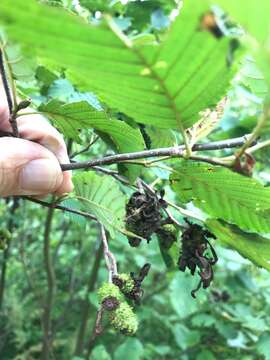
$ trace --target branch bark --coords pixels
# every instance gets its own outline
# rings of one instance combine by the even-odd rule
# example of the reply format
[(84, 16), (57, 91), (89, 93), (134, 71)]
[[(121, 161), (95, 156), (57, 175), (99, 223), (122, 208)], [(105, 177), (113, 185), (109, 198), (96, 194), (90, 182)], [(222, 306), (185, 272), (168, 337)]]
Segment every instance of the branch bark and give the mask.
[(54, 208), (49, 208), (48, 211), (46, 220), (45, 224), (44, 237), (44, 246), (43, 250), (44, 256), (44, 264), (46, 272), (48, 289), (44, 307), (43, 320), (43, 330), (44, 334), (43, 337), (42, 356), (42, 360), (49, 360), (52, 347), (52, 332), (51, 315), (53, 303), (55, 292), (55, 275), (50, 252), (50, 236), (54, 211)]
[(44, 201), (29, 197), (23, 196), (21, 197), (24, 199), (41, 205), (44, 207), (62, 210), (67, 212), (79, 215), (91, 220), (98, 221), (96, 217), (86, 212), (69, 208), (61, 205), (59, 205), (52, 203), (48, 203)]
[(11, 116), (13, 109), (13, 101), (11, 93), (9, 86), (8, 80), (6, 75), (5, 64), (4, 56), (3, 51), (4, 50), (0, 49), (0, 70), (3, 86), (6, 95), (8, 107), (9, 109), (9, 115)]
[[(165, 156), (176, 157), (185, 157), (185, 145), (178, 146), (151, 150), (147, 150), (136, 152), (119, 154), (108, 156), (98, 159), (91, 160), (87, 161), (68, 164), (60, 164), (63, 171), (79, 169), (84, 169), (102, 165), (109, 165), (113, 164), (132, 160), (149, 158), (154, 157), (161, 157)], [(221, 141), (212, 142), (204, 144), (195, 144), (192, 148), (192, 152), (201, 151), (208, 151), (226, 149), (232, 148), (239, 147), (246, 143), (251, 135), (245, 135), (245, 136), (237, 138)], [(209, 158), (205, 158), (204, 161), (205, 161)]]
[[(3, 84), (7, 100), (9, 112), (9, 120), (12, 130), (12, 132), (15, 137), (19, 137), (19, 135), (16, 117), (17, 117), (17, 113), (18, 107), (17, 109), (16, 91), (16, 87), (14, 81), (10, 64), (7, 63), (6, 55), (4, 51), (0, 47), (0, 71)], [(11, 83), (13, 95), (12, 97), (11, 92), (9, 85), (8, 76)], [(7, 65), (6, 67), (4, 66)]]
[(95, 258), (90, 274), (88, 284), (86, 295), (82, 306), (80, 326), (77, 335), (77, 339), (75, 348), (74, 355), (80, 357), (83, 353), (86, 333), (88, 320), (91, 307), (89, 300), (89, 293), (94, 290), (98, 275), (99, 268), (101, 263), (103, 252), (103, 243), (101, 242), (95, 255), (93, 255)]
[[(0, 284), (0, 309), (1, 311), (3, 305), (5, 288), (6, 278), (6, 274), (9, 256), (11, 251), (12, 239), (8, 242), (7, 247), (3, 253), (3, 260), (1, 269)], [(12, 234), (13, 231), (15, 227), (14, 216), (15, 212), (19, 205), (18, 203), (18, 199), (14, 198), (13, 200), (13, 204), (9, 214), (9, 218), (7, 226), (7, 230)]]

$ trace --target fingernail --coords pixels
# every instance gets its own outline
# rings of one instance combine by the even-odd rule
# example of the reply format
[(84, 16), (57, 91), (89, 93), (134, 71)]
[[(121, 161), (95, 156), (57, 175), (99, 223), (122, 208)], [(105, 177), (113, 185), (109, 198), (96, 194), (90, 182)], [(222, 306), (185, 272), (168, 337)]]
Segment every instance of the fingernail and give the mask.
[(52, 161), (48, 159), (37, 159), (39, 160), (34, 160), (28, 163), (22, 170), (20, 174), (20, 185), (22, 190), (32, 191), (35, 192), (37, 191), (41, 193), (44, 192), (49, 192), (54, 191), (57, 187), (58, 182), (59, 174), (61, 174), (60, 169), (58, 169)]

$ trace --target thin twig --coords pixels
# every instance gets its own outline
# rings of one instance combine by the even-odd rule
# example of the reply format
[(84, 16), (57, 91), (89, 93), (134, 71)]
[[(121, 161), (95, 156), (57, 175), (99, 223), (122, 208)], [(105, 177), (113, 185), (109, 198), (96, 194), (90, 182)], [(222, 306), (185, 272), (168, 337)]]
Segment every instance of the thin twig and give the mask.
[(246, 150), (246, 153), (250, 154), (254, 154), (253, 153), (267, 147), (270, 147), (270, 140), (266, 140), (264, 141), (259, 143), (253, 146)]
[(10, 82), (11, 89), (13, 100), (13, 113), (16, 111), (17, 107), (17, 89), (15, 81), (13, 76), (13, 72), (10, 61), (9, 60), (7, 56), (6, 52), (4, 52), (4, 59), (5, 57), (7, 67), (8, 75)]
[[(183, 215), (188, 217), (192, 217), (198, 220), (203, 220), (197, 216), (190, 211), (180, 207), (169, 201), (164, 198), (163, 199), (166, 204), (174, 208)], [(139, 187), (141, 186), (145, 188), (149, 191), (154, 195), (156, 195), (156, 193), (154, 189), (141, 179), (140, 178), (137, 182)], [(169, 217), (177, 226), (182, 227), (182, 226), (172, 215), (169, 211), (168, 209), (167, 212), (167, 213)]]
[(113, 282), (112, 281), (113, 276), (117, 275), (117, 265), (116, 260), (114, 256), (109, 249), (109, 247), (105, 229), (103, 225), (101, 224), (100, 223), (101, 231), (101, 237), (103, 245), (103, 249), (104, 257), (109, 274), (109, 282)]
[(183, 228), (183, 225), (179, 223), (167, 208), (164, 209), (164, 210), (169, 218), (172, 222), (173, 223), (180, 228)]
[[(3, 305), (5, 289), (6, 279), (7, 269), (12, 243), (12, 239), (10, 239), (8, 243), (6, 248), (3, 253), (3, 258), (1, 266), (0, 285), (0, 311)], [(9, 218), (7, 224), (7, 230), (12, 234), (13, 232), (16, 227), (16, 220), (14, 215), (19, 205), (18, 200), (17, 198), (13, 198), (13, 203), (9, 213)]]
[(7, 100), (9, 112), (10, 117), (11, 116), (13, 109), (13, 101), (9, 85), (8, 80), (6, 74), (5, 63), (3, 51), (0, 47), (0, 68), (1, 76)]
[(236, 153), (235, 158), (232, 164), (236, 164), (237, 160), (241, 158), (241, 157), (249, 147), (251, 147), (254, 142), (260, 135), (268, 120), (269, 120), (270, 112), (270, 108), (269, 104), (266, 104), (263, 113), (262, 113), (256, 126), (251, 134), (244, 144), (242, 146), (240, 150)]
[[(179, 146), (164, 148), (150, 150), (146, 150), (138, 152), (118, 154), (104, 157), (99, 159), (75, 163), (67, 164), (60, 164), (63, 171), (79, 169), (83, 169), (90, 168), (95, 166), (106, 165), (123, 162), (131, 160), (141, 159), (153, 157), (161, 157), (165, 156), (176, 157), (184, 157), (185, 146)], [(242, 146), (249, 139), (249, 135), (241, 137), (224, 141), (220, 141), (203, 144), (195, 144), (192, 149), (192, 151), (206, 151), (226, 149)], [(194, 158), (195, 154), (192, 158), (196, 159), (198, 158)], [(205, 158), (204, 161), (209, 160)]]
[(53, 304), (56, 288), (55, 276), (53, 264), (50, 251), (50, 236), (51, 232), (54, 208), (52, 207), (48, 209), (47, 217), (45, 222), (44, 235), (44, 243), (43, 247), (44, 259), (44, 265), (46, 273), (47, 279), (47, 286), (48, 286), (44, 308), (43, 317), (43, 343), (41, 356), (42, 360), (49, 360), (52, 349), (52, 344), (53, 340), (52, 335), (52, 331), (51, 316)]
[(105, 173), (103, 174), (109, 175), (113, 177), (117, 180), (123, 183), (124, 184), (129, 185), (129, 182), (127, 178), (121, 175), (116, 171), (114, 170), (104, 168), (102, 167), (96, 166), (92, 168), (98, 172)]
[(75, 262), (73, 261), (71, 266), (71, 270), (69, 276), (69, 280), (68, 289), (67, 293), (69, 294), (68, 299), (65, 304), (62, 308), (62, 312), (61, 314), (55, 322), (54, 324), (53, 331), (54, 336), (61, 327), (67, 322), (67, 318), (71, 315), (70, 310), (75, 299), (76, 289), (75, 285), (80, 286), (78, 283), (78, 279), (76, 277), (76, 273), (75, 269), (78, 262), (81, 258), (82, 252), (82, 239), (79, 240), (79, 245), (78, 249), (79, 251), (78, 255), (75, 260)]
[(41, 309), (43, 306), (43, 304), (42, 297), (38, 290), (33, 278), (33, 274), (30, 273), (30, 269), (28, 267), (27, 260), (26, 262), (25, 252), (24, 241), (23, 237), (24, 236), (20, 237), (20, 245), (19, 249), (20, 255), (20, 260), (22, 264), (25, 275), (26, 280), (30, 289), (32, 292), (34, 296), (34, 298)]
[(99, 336), (102, 332), (102, 325), (101, 325), (104, 308), (101, 306), (97, 312), (95, 324), (94, 324), (92, 332), (88, 345), (88, 349), (86, 357), (86, 359), (90, 359), (90, 355), (94, 346), (97, 336)]
[(74, 356), (81, 357), (83, 353), (85, 338), (91, 305), (89, 298), (89, 294), (95, 289), (96, 281), (97, 283), (98, 274), (102, 258), (103, 252), (103, 244), (100, 242), (99, 246), (95, 254), (91, 253), (91, 258), (94, 257), (94, 262), (90, 274), (87, 289), (84, 300), (82, 304), (81, 315), (81, 319), (77, 335), (76, 343), (74, 352)]
[(73, 153), (72, 155), (71, 153), (70, 159), (72, 159), (79, 155), (84, 153), (88, 151), (92, 145), (93, 145), (99, 140), (99, 136), (97, 136), (93, 138), (93, 140), (91, 139), (90, 143), (85, 147), (81, 150)]
[(98, 221), (96, 217), (86, 212), (69, 208), (65, 206), (55, 204), (46, 202), (38, 199), (25, 196), (22, 196), (23, 199), (39, 204), (43, 206), (44, 207), (57, 209), (65, 211), (71, 213), (79, 215), (91, 220)]
[(213, 158), (202, 156), (192, 155), (188, 158), (191, 160), (201, 162), (205, 162), (216, 166), (231, 167), (229, 163), (226, 163), (223, 159)]
[(191, 217), (200, 221), (203, 221), (203, 218), (198, 216), (198, 215), (195, 214), (188, 210), (182, 208), (171, 202), (167, 200), (165, 200), (168, 205), (174, 208), (178, 211), (183, 215), (189, 217)]
[[(19, 137), (17, 122), (16, 117), (17, 119), (17, 109), (16, 88), (12, 73), (11, 65), (7, 62), (6, 56), (3, 50), (4, 49), (0, 49), (0, 70), (4, 88), (7, 100), (9, 111), (9, 120), (12, 130), (13, 134), (15, 137)], [(8, 77), (11, 83), (12, 94), (9, 86)], [(5, 62), (7, 66), (5, 68)], [(8, 71), (8, 75), (7, 77), (7, 73)]]

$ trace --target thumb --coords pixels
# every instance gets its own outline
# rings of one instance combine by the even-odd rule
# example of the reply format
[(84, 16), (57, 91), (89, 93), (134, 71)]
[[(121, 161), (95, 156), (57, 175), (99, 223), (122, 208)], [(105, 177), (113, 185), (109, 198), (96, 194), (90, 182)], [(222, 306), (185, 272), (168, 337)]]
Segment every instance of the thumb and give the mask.
[(55, 192), (61, 185), (63, 181), (63, 175), (58, 160), (49, 150), (38, 144), (30, 141), (17, 138), (10, 138), (4, 137), (0, 139), (0, 196), (21, 195), (44, 195)]

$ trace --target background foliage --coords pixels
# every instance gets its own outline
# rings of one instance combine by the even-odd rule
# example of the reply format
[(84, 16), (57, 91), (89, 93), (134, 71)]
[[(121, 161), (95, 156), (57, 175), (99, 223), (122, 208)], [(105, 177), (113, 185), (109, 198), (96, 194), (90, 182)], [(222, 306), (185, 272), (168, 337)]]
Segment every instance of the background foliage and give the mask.
[[(53, 349), (50, 358), (80, 360), (88, 358), (105, 360), (174, 359), (192, 360), (235, 359), (269, 359), (270, 327), (269, 230), (269, 149), (257, 150), (253, 177), (248, 177), (221, 166), (176, 159), (146, 165), (143, 161), (110, 166), (116, 178), (101, 173), (99, 169), (76, 173), (74, 177), (75, 190), (71, 197), (63, 200), (61, 205), (93, 214), (105, 227), (110, 235), (110, 248), (117, 260), (120, 273), (136, 271), (148, 261), (153, 266), (144, 284), (144, 297), (141, 306), (135, 308), (141, 325), (135, 337), (125, 337), (106, 326), (101, 337), (92, 338), (98, 304), (96, 291), (108, 276), (103, 256), (99, 224), (80, 216), (45, 208), (22, 199), (2, 199), (0, 208), (2, 219), (1, 228), (10, 230), (11, 238), (1, 251), (0, 306), (0, 353), (3, 360), (25, 360), (41, 358), (43, 331), (43, 315), (47, 302), (46, 244), (49, 240), (54, 283), (51, 311)], [(208, 108), (214, 109), (225, 94), (229, 100), (222, 115), (203, 126), (201, 142), (229, 139), (251, 133), (268, 105), (269, 65), (269, 3), (263, 0), (260, 7), (255, 0), (241, 1), (204, 1), (186, 0), (182, 9), (182, 2), (170, 0), (126, 1), (80, 0), (40, 1), (30, 0), (26, 2), (2, 0), (0, 4), (0, 21), (3, 26), (3, 38), (9, 39), (6, 49), (20, 97), (32, 97), (34, 109), (45, 115), (65, 136), (71, 157), (77, 161), (123, 153), (173, 146), (187, 141), (184, 131), (202, 118), (202, 111)], [(164, 256), (155, 237), (148, 245), (144, 241), (138, 249), (131, 248), (128, 243), (124, 223), (125, 206), (138, 176), (158, 189), (165, 189), (165, 198), (186, 210), (216, 235), (215, 247), (219, 257), (213, 284), (209, 290), (200, 292), (196, 301), (189, 295), (200, 277), (182, 273), (173, 265), (179, 253), (180, 242)], [(218, 38), (204, 28), (201, 17), (209, 11), (211, 5), (224, 36)], [(202, 153), (206, 156), (227, 158), (233, 154), (233, 149)], [(267, 122), (260, 134), (260, 141), (268, 142), (269, 126)], [(171, 213), (183, 225), (183, 214), (173, 207)], [(227, 18), (223, 11), (228, 11), (232, 18)], [(123, 176), (128, 185), (118, 180)]]

